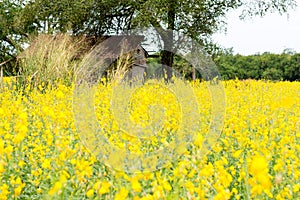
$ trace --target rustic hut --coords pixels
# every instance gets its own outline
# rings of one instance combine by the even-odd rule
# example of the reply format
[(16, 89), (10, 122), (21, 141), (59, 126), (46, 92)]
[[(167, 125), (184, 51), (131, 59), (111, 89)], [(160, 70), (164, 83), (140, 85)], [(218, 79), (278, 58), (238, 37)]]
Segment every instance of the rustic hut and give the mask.
[[(48, 52), (47, 47), (41, 44), (41, 41), (52, 41), (48, 44), (52, 46), (50, 49), (57, 45), (61, 45), (61, 41), (65, 42), (67, 46), (72, 43), (76, 43), (76, 46), (74, 45), (76, 49), (71, 60), (82, 60), (92, 49), (97, 53), (93, 54), (96, 57), (95, 60), (105, 60), (107, 65), (107, 69), (111, 69), (108, 65), (113, 65), (116, 60), (121, 57), (124, 52), (131, 55), (132, 61), (128, 68), (127, 78), (134, 79), (143, 77), (146, 71), (147, 66), (146, 63), (146, 59), (148, 55), (147, 51), (140, 45), (144, 41), (144, 36), (139, 36), (123, 35), (115, 36), (113, 35), (97, 37), (93, 36), (73, 36), (71, 37), (60, 34), (58, 35), (40, 35), (37, 39), (32, 41), (31, 45), (17, 58), (21, 59), (31, 55), (28, 51), (33, 53), (37, 51), (41, 51), (40, 48), (46, 48), (45, 50), (43, 49), (43, 59), (48, 60), (51, 55)], [(99, 73), (93, 80), (99, 76)]]
[(107, 36), (105, 37), (105, 41), (101, 43), (101, 47), (99, 48), (105, 49), (106, 46), (108, 46), (107, 51), (103, 52), (104, 51), (100, 51), (102, 55), (98, 55), (103, 57), (103, 53), (108, 65), (111, 65), (116, 59), (121, 57), (124, 54), (128, 56), (128, 52), (130, 54), (130, 58), (131, 62), (128, 66), (127, 73), (125, 77), (126, 79), (133, 80), (142, 80), (146, 72), (147, 67), (146, 60), (148, 56), (148, 54), (146, 50), (142, 47), (141, 43), (143, 42), (144, 38), (143, 36), (130, 36), (124, 35), (124, 36), (120, 35), (122, 36)]

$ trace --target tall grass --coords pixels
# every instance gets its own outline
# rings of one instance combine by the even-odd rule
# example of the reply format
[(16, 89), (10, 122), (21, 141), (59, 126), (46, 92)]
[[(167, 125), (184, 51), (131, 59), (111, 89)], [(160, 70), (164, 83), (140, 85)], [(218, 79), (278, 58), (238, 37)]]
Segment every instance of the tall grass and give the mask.
[[(84, 63), (89, 63), (85, 60), (90, 58), (88, 53), (94, 48), (86, 37), (76, 37), (65, 34), (59, 34), (54, 36), (52, 35), (42, 34), (32, 39), (31, 45), (19, 56), (19, 63), (20, 67), (19, 76), (19, 85), (22, 88), (29, 86), (36, 87), (47, 85), (55, 86), (56, 82), (59, 82), (66, 85), (71, 85), (75, 80), (77, 78), (88, 76), (80, 73), (88, 73), (83, 69), (81, 68)], [(121, 56), (115, 59), (111, 65), (107, 66), (105, 79), (110, 82), (117, 81), (117, 82), (121, 81), (129, 70), (133, 63), (132, 56), (132, 52), (123, 54), (123, 45), (120, 46), (121, 52)], [(100, 74), (97, 76), (105, 76)]]
[(79, 60), (75, 59), (79, 54), (82, 49), (84, 42), (84, 37), (78, 38), (80, 37), (75, 38), (67, 34), (60, 34), (53, 36), (54, 35), (41, 34), (32, 40), (31, 44), (19, 57), (20, 70), (19, 72), (20, 76), (19, 81), (21, 86), (25, 86), (25, 87), (29, 85), (35, 87), (42, 85), (49, 84), (54, 84), (58, 81), (68, 85), (74, 81), (75, 75), (79, 65)]
[(132, 53), (130, 53), (122, 54), (122, 51), (121, 53), (122, 57), (117, 58), (113, 66), (113, 68), (108, 71), (108, 77), (107, 77), (110, 82), (118, 83), (123, 80), (129, 79), (129, 77), (126, 77), (127, 74), (130, 70), (133, 64), (133, 62)]

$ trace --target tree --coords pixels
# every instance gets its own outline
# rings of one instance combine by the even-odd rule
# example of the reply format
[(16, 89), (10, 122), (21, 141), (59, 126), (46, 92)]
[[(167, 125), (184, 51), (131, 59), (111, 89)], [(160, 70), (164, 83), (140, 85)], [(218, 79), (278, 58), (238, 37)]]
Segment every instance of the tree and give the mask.
[[(247, 3), (249, 1), (237, 0), (194, 0), (190, 1), (182, 0), (153, 0), (151, 1), (141, 1), (137, 6), (138, 11), (133, 20), (135, 25), (137, 24), (141, 26), (151, 26), (158, 27), (163, 30), (169, 29), (184, 33), (202, 45), (207, 47), (211, 44), (210, 36), (224, 25), (226, 24), (225, 19), (225, 15), (230, 11), (239, 8), (244, 8), (240, 18), (257, 15), (262, 16), (269, 12), (277, 12), (282, 13), (286, 12), (295, 5), (295, 1), (277, 0), (258, 1)], [(173, 63), (173, 53), (166, 51), (162, 51), (162, 64), (172, 67)], [(160, 31), (160, 35), (166, 46), (172, 46), (175, 41), (168, 41), (168, 40), (163, 31)]]
[(300, 81), (300, 53), (296, 54), (293, 54), (290, 58), (290, 65), (285, 66), (285, 79), (293, 81), (297, 80)]
[(25, 7), (28, 1), (20, 0), (4, 0), (0, 2), (0, 63), (3, 63), (5, 73), (8, 75), (17, 72), (14, 68), (16, 62), (8, 62), (11, 61), (15, 61), (19, 52), (23, 51), (24, 47), (24, 44), (28, 42), (29, 35), (33, 33), (37, 30), (36, 26), (38, 25), (39, 20), (34, 17), (35, 13), (27, 13)]
[(277, 80), (300, 81), (300, 53), (287, 54), (285, 50), (282, 54), (275, 54), (267, 52), (260, 54), (244, 56), (238, 54), (236, 55), (226, 53), (223, 55), (218, 56), (215, 62), (221, 74), (224, 79), (231, 79), (235, 78), (244, 79), (264, 79)]
[[(23, 34), (28, 34), (34, 32), (47, 32), (51, 33), (60, 32), (69, 32), (73, 34), (83, 34), (98, 36), (105, 34), (118, 33), (121, 31), (141, 27), (158, 27), (160, 35), (165, 45), (166, 49), (172, 48), (176, 41), (167, 38), (173, 38), (173, 33), (167, 34), (167, 29), (177, 31), (187, 35), (205, 47), (213, 47), (210, 36), (216, 31), (225, 27), (226, 23), (225, 15), (232, 10), (239, 8), (244, 8), (240, 18), (257, 15), (262, 16), (269, 12), (275, 12), (284, 13), (296, 5), (295, 0), (260, 0), (254, 1), (238, 0), (146, 0), (88, 0), (84, 1), (68, 0), (35, 0), (37, 1), (6, 0), (1, 6), (5, 5), (6, 9), (0, 9), (5, 12), (0, 15), (1, 17), (6, 16), (7, 10), (11, 10), (8, 17), (5, 21), (13, 20), (7, 24), (1, 23), (1, 30), (6, 30), (7, 35), (15, 35), (19, 37), (24, 38)], [(161, 59), (162, 64), (172, 67), (174, 56), (172, 52), (162, 50)], [(18, 51), (19, 40), (15, 39), (10, 44), (12, 51)], [(16, 29), (10, 24), (17, 24)], [(3, 42), (4, 37), (0, 38)], [(2, 48), (6, 46), (2, 44)]]
[(8, 64), (10, 60), (14, 60), (15, 58), (15, 54), (16, 50), (20, 49), (19, 41), (15, 41), (17, 40), (16, 35), (18, 35), (19, 30), (16, 27), (12, 26), (14, 16), (16, 16), (18, 11), (22, 8), (20, 6), (17, 1), (16, 3), (7, 1), (3, 1), (1, 2), (0, 3), (0, 62), (1, 64), (0, 69), (4, 66), (4, 70), (5, 72), (12, 66), (8, 65)]

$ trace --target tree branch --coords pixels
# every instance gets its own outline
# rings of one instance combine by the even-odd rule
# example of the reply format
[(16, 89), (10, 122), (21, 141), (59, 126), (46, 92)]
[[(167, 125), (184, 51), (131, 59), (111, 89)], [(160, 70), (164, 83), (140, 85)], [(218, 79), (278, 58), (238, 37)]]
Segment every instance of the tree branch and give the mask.
[(0, 67), (5, 64), (15, 59), (16, 58), (12, 58), (10, 59), (5, 61), (1, 63), (0, 62)]

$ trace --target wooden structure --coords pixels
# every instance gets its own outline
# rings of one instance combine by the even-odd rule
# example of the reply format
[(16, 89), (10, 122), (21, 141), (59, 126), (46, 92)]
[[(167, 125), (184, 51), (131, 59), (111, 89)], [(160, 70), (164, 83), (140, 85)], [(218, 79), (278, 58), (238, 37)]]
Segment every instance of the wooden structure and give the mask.
[[(74, 36), (67, 38), (68, 42), (78, 44), (76, 47), (77, 51), (72, 60), (79, 60), (84, 58), (91, 50), (95, 50), (96, 54), (96, 60), (98, 55), (99, 60), (104, 59), (108, 65), (113, 64), (116, 59), (122, 56), (122, 52), (128, 53), (128, 50), (134, 50), (129, 52), (132, 56), (132, 63), (128, 69), (127, 78), (132, 79), (142, 79), (147, 70), (146, 60), (149, 54), (147, 52), (142, 46), (141, 44), (144, 40), (144, 36), (136, 35), (108, 35), (106, 36), (97, 37), (93, 36)], [(54, 45), (61, 40), (64, 40), (64, 35), (42, 35), (41, 37), (47, 40), (53, 40)], [(36, 51), (39, 46), (39, 40), (37, 39), (32, 42), (29, 47), (25, 51)], [(26, 52), (22, 54), (17, 58), (23, 58), (26, 56)], [(98, 77), (93, 75), (93, 81)], [(45, 57), (49, 54), (45, 53)], [(103, 48), (98, 50), (97, 48)], [(100, 47), (97, 46), (100, 45)]]
[(141, 44), (144, 40), (144, 36), (121, 35), (119, 36), (104, 36), (97, 39), (93, 37), (88, 39), (87, 37), (88, 45), (92, 45), (87, 49), (91, 49), (94, 45), (95, 49), (96, 47), (95, 52), (99, 53), (99, 59), (105, 59), (106, 63), (104, 64), (108, 66), (113, 64), (116, 59), (124, 55), (128, 55), (130, 52), (131, 61), (128, 71), (125, 76), (125, 79), (134, 80), (142, 80), (146, 73), (147, 67), (146, 60), (149, 55), (147, 51), (143, 48)]

